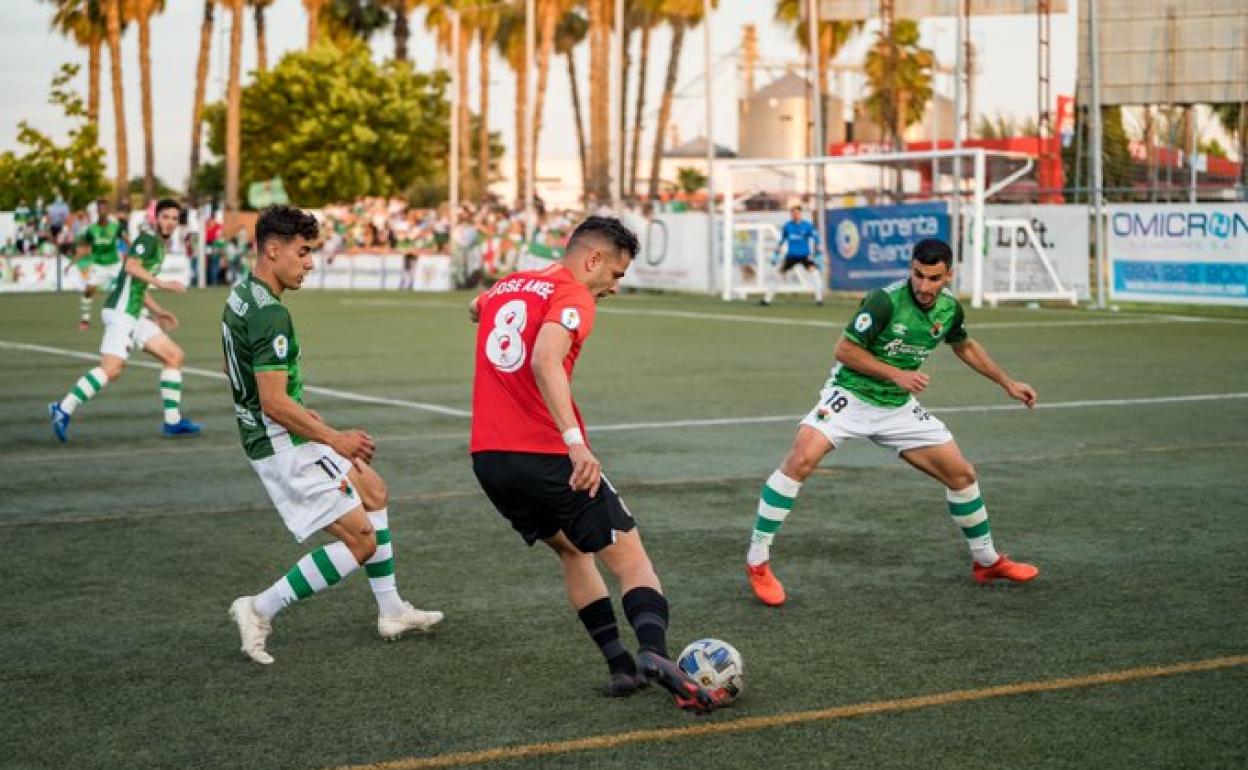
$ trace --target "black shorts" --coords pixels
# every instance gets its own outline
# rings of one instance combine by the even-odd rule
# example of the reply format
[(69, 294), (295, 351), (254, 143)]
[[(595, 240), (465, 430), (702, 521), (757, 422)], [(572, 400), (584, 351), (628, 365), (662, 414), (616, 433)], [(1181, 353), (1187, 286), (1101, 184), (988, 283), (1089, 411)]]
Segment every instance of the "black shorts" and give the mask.
[(809, 256), (803, 256), (799, 257), (785, 257), (783, 262), (778, 271), (785, 274), (794, 267), (801, 266), (808, 268), (815, 268), (816, 266)]
[(587, 491), (573, 491), (568, 484), (574, 466), (567, 455), (485, 451), (473, 453), (473, 470), (483, 489), (495, 507), (530, 546), (562, 531), (581, 552), (594, 553), (612, 544), (616, 533), (634, 530), (635, 523), (626, 506), (604, 476), (596, 496), (590, 497)]

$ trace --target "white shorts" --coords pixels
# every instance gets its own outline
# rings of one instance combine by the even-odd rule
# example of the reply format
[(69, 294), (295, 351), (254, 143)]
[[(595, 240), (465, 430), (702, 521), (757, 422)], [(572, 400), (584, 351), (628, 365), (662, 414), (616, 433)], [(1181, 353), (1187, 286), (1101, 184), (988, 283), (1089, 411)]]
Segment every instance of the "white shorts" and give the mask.
[(144, 313), (138, 319), (114, 308), (104, 308), (101, 312), (101, 318), (105, 326), (105, 331), (100, 350), (101, 354), (116, 356), (127, 360), (134, 348), (142, 349), (152, 340), (165, 332)]
[(941, 420), (930, 414), (912, 397), (901, 407), (881, 407), (864, 402), (840, 386), (821, 390), (820, 399), (800, 424), (819, 430), (835, 447), (850, 439), (865, 438), (879, 445), (892, 449), (899, 454), (912, 449), (943, 444), (952, 441), (953, 437)]
[(267, 458), (252, 461), (253, 466), (287, 527), (300, 543), (363, 504), (347, 476), (352, 463), (324, 444), (306, 443), (280, 451)]
[(85, 277), (85, 283), (89, 286), (106, 289), (108, 289), (120, 274), (121, 268), (121, 261), (110, 265), (102, 265), (91, 263)]

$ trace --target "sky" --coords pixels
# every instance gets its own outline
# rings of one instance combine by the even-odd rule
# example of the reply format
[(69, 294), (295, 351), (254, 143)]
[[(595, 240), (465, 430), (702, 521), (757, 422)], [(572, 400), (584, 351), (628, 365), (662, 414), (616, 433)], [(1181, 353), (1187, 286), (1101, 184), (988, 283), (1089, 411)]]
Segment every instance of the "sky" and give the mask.
[[(69, 126), (57, 109), (46, 102), (50, 81), (63, 62), (81, 64), (80, 92), (86, 96), (86, 52), (50, 30), (51, 7), (43, 0), (0, 0), (0, 150), (17, 149), (17, 125), (22, 119), (60, 139)], [(152, 48), (156, 174), (175, 187), (182, 187), (189, 167), (189, 143), (193, 89), (203, 3), (199, 0), (167, 0), (167, 11), (153, 21)], [(1036, 19), (1032, 16), (973, 18), (970, 34), (981, 57), (975, 84), (977, 113), (1025, 118), (1036, 114)], [(711, 21), (713, 128), (715, 142), (735, 149), (737, 142), (737, 71), (735, 61), (743, 24), (757, 24), (761, 59), (774, 61), (801, 58), (789, 31), (772, 21), (774, 3), (764, 0), (722, 0)], [(705, 134), (702, 76), (704, 37), (701, 28), (687, 35), (679, 68), (678, 94), (673, 113), (682, 141)], [(565, 63), (553, 62), (539, 151), (539, 159), (575, 157), (576, 138)], [(132, 28), (122, 41), (130, 169), (133, 176), (143, 173), (137, 32)], [(1068, 12), (1054, 15), (1052, 27), (1052, 94), (1073, 94), (1076, 69), (1076, 2), (1072, 0)], [(306, 20), (300, 0), (276, 0), (267, 15), (270, 67), (284, 52), (301, 48), (306, 43)], [(510, 149), (513, 135), (514, 78), (505, 63), (495, 54), (492, 70), (490, 124)], [(669, 32), (662, 27), (652, 38), (647, 87), (647, 113), (657, 109), (669, 47)], [(953, 65), (955, 32), (952, 18), (922, 21), (922, 44), (934, 50), (941, 65)], [(208, 101), (222, 98), (230, 14), (218, 7)], [(419, 11), (412, 18), (413, 38), (408, 47), (419, 70), (439, 65), (436, 47)], [(100, 134), (112, 169), (114, 133), (107, 57), (105, 53)], [(256, 60), (254, 30), (249, 17), (244, 36), (243, 72), (254, 68)], [(370, 41), (376, 57), (385, 58), (393, 54), (393, 37), (386, 31)], [(861, 60), (862, 43), (841, 53), (845, 61)], [(580, 77), (587, 78), (587, 45), (578, 51)], [(644, 119), (643, 147), (649, 147), (653, 114)], [(953, 95), (949, 77), (938, 77), (937, 91)], [(470, 103), (476, 104), (476, 75), (471, 74)]]

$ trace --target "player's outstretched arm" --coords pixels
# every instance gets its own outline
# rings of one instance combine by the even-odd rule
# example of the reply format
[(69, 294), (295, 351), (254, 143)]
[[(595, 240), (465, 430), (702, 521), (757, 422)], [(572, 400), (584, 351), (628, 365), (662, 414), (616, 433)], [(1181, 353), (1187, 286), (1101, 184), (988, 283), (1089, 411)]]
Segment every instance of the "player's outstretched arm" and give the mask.
[(256, 379), (262, 410), (265, 416), (281, 425), (291, 433), (311, 441), (328, 445), (345, 458), (370, 462), (375, 452), (374, 440), (362, 430), (336, 431), (317, 416), (293, 400), (286, 392), (288, 376), (285, 370), (257, 370)]
[(867, 350), (846, 337), (841, 337), (836, 348), (836, 360), (850, 369), (873, 378), (894, 383), (908, 392), (917, 394), (923, 390), (930, 381), (928, 375), (915, 371), (902, 370), (880, 360)]
[(573, 407), (571, 388), (563, 363), (571, 347), (572, 337), (560, 323), (548, 322), (541, 327), (534, 345), (531, 364), (537, 386), (558, 429), (564, 436), (574, 468), (568, 484), (575, 490), (587, 490), (591, 497), (595, 496), (601, 482), (601, 465), (585, 444)]
[(134, 257), (127, 257), (125, 262), (124, 269), (126, 273), (142, 281), (155, 288), (173, 291), (177, 293), (185, 293), (186, 287), (180, 282), (163, 280), (155, 276), (144, 267), (141, 259)]
[(1033, 408), (1037, 400), (1036, 391), (1027, 383), (1011, 379), (1002, 367), (993, 360), (984, 347), (971, 338), (952, 345), (955, 354), (966, 364), (980, 374), (998, 384), (1013, 398), (1021, 402), (1029, 408)]

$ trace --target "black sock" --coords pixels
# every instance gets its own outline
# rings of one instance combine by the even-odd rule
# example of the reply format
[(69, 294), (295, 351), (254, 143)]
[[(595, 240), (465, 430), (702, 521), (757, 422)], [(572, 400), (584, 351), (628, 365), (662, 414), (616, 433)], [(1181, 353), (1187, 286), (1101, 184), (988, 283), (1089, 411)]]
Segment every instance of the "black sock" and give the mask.
[(590, 603), (578, 611), (578, 616), (593, 640), (599, 647), (612, 674), (621, 673), (636, 674), (636, 667), (632, 656), (621, 642), (617, 624), (609, 597), (604, 597)]
[(626, 615), (637, 637), (640, 651), (650, 651), (668, 658), (666, 634), (668, 622), (668, 602), (662, 594), (650, 587), (640, 587), (631, 590), (622, 597), (622, 604)]

